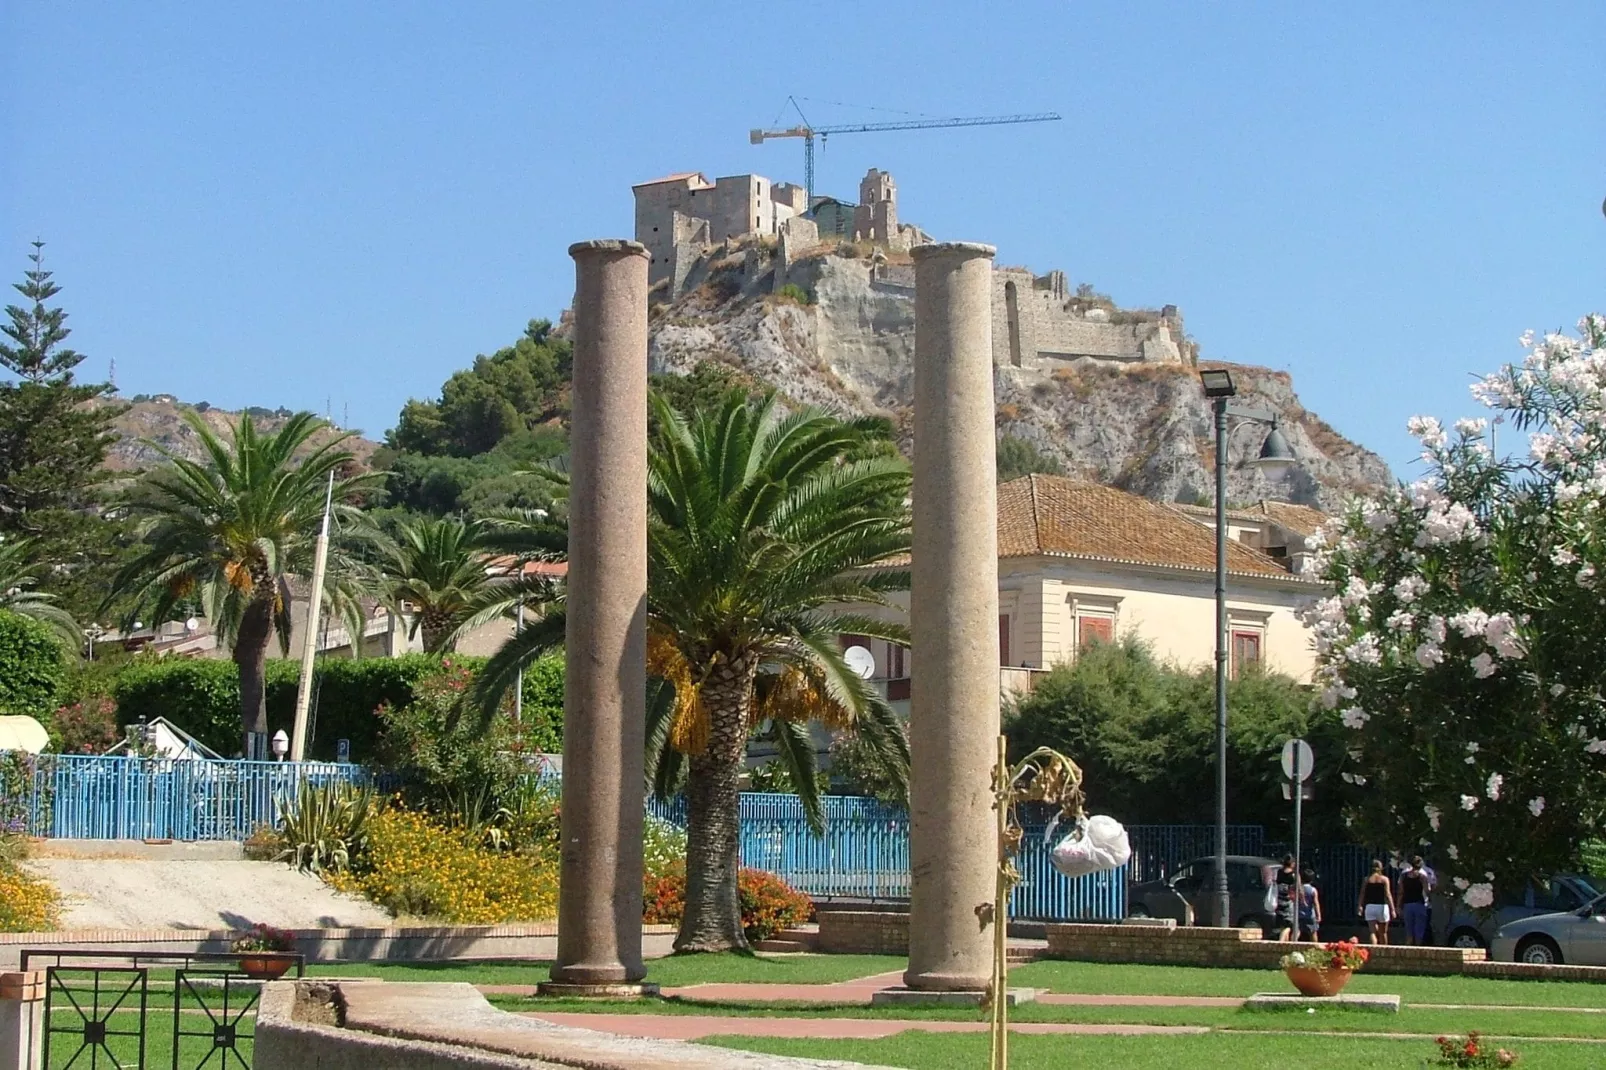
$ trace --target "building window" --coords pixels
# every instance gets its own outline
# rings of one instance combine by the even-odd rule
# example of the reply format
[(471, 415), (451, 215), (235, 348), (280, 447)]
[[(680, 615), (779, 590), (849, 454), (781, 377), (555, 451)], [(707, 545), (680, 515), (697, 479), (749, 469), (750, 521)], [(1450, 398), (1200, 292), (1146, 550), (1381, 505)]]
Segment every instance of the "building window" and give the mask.
[(888, 643), (888, 657), (885, 676), (892, 679), (901, 679), (907, 677), (906, 648), (900, 645)]
[(1092, 616), (1079, 616), (1077, 620), (1077, 644), (1079, 652), (1099, 643), (1110, 644), (1113, 640), (1113, 619), (1108, 617)]
[(1010, 666), (1010, 615), (1004, 614), (998, 617), (999, 639), (999, 662), (1001, 666)]
[(1258, 670), (1261, 664), (1262, 654), (1262, 636), (1260, 632), (1235, 630), (1231, 634), (1231, 674), (1234, 679), (1239, 678), (1243, 673)]

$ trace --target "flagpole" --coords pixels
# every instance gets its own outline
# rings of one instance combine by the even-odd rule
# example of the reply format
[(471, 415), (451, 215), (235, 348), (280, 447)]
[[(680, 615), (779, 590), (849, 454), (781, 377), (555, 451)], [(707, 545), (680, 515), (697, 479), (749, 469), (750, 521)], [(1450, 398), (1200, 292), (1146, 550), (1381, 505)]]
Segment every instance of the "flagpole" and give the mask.
[[(321, 529), (317, 541), (295, 709), (290, 758), (296, 762), (304, 760), (307, 728), (314, 664), (318, 643), (318, 624), (322, 608), (324, 580), (327, 560), (334, 474), (330, 471)], [(362, 638), (359, 634), (351, 640), (359, 644)]]

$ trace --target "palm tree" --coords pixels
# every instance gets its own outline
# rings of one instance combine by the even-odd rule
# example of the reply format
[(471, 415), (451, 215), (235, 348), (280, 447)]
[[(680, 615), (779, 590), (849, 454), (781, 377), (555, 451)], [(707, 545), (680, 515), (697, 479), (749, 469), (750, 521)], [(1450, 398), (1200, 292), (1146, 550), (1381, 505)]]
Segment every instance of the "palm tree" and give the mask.
[(57, 604), (55, 596), (35, 589), (39, 581), (35, 575), (34, 556), (38, 544), (32, 539), (15, 539), (0, 543), (0, 608), (34, 619), (49, 626), (74, 649), (79, 648), (83, 638), (78, 624), (64, 608)]
[[(277, 433), (259, 434), (250, 416), (243, 416), (226, 443), (196, 413), (185, 412), (185, 420), (199, 438), (204, 460), (192, 461), (157, 446), (168, 462), (145, 476), (130, 493), (130, 509), (143, 520), (143, 548), (115, 577), (107, 600), (127, 594), (148, 619), (166, 620), (181, 601), (198, 600), (220, 638), (231, 642), (240, 682), (242, 724), (248, 749), (253, 733), (267, 732), (264, 675), (267, 647), (275, 630), (287, 655), (291, 638), (289, 575), (308, 574), (332, 474), (334, 519), (345, 530), (357, 525), (361, 514), (345, 500), (376, 482), (372, 475), (341, 478), (340, 474), (355, 458), (341, 445), (350, 434), (338, 434), (315, 446), (309, 440), (328, 425), (308, 413), (295, 414)], [(332, 607), (349, 618), (353, 636), (362, 634), (356, 587), (340, 555), (332, 548), (328, 585)]]
[[(649, 466), (649, 671), (662, 685), (649, 712), (649, 775), (659, 796), (684, 789), (688, 804), (687, 886), (677, 951), (716, 951), (746, 948), (737, 893), (739, 858), (739, 787), (749, 735), (772, 732), (815, 825), (820, 822), (810, 722), (852, 731), (882, 747), (900, 779), (907, 776), (908, 750), (894, 711), (843, 660), (838, 637), (852, 633), (906, 643), (907, 629), (845, 608), (887, 606), (886, 593), (908, 588), (907, 571), (872, 567), (909, 552), (908, 466), (883, 451), (872, 423), (845, 423), (811, 408), (787, 414), (773, 396), (754, 402), (738, 391), (689, 422), (654, 395), (655, 436)], [(472, 698), (487, 717), (519, 665), (562, 640), (563, 613), (557, 607), (533, 627), (504, 645), (480, 675)]]
[(410, 604), (413, 616), (411, 635), (422, 633), (424, 651), (434, 654), (453, 650), (462, 623), (473, 614), (494, 582), (488, 568), (486, 525), (478, 520), (425, 517), (400, 520), (395, 539), (380, 538), (381, 560), (377, 567), (379, 588), (392, 613), (400, 619), (404, 602)]

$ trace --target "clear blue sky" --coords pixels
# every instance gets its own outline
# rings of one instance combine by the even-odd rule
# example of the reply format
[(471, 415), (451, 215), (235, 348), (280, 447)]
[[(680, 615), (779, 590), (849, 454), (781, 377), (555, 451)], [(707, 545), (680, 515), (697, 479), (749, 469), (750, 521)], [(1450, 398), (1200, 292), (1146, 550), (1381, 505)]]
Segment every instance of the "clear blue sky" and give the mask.
[[(556, 317), (572, 293), (570, 241), (631, 233), (630, 183), (680, 169), (801, 179), (800, 143), (747, 144), (748, 128), (773, 122), (789, 94), (936, 116), (1059, 110), (1060, 124), (833, 138), (821, 157), (820, 188), (848, 197), (869, 165), (897, 176), (903, 215), (940, 237), (996, 243), (1000, 262), (1063, 269), (1129, 305), (1179, 304), (1205, 355), (1288, 369), (1306, 405), (1408, 474), (1407, 415), (1469, 412), (1468, 374), (1517, 356), (1516, 336), (1606, 307), (1606, 87), (1598, 69), (1606, 3), (1228, 4), (1029, 3), (722, 4), (340, 3), (334, 5), (8, 2), (0, 14), (0, 279), (19, 278), (28, 241), (42, 236), (92, 376), (114, 357), (124, 393), (167, 391), (215, 404), (350, 408), (351, 424), (381, 435), (407, 396), (432, 396), (447, 373), (515, 338), (529, 317)], [(896, 116), (810, 101), (816, 124)]]

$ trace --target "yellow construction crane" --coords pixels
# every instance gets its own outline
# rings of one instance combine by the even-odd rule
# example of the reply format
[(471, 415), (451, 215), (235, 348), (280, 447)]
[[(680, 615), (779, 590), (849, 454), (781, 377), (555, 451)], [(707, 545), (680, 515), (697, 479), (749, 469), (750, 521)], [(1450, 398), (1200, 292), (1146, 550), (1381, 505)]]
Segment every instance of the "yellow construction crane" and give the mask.
[[(788, 128), (768, 130), (754, 128), (750, 132), (750, 142), (755, 145), (777, 138), (802, 138), (805, 146), (805, 183), (809, 207), (813, 205), (815, 176), (814, 150), (816, 136), (823, 142), (831, 134), (857, 133), (997, 125), (1061, 121), (1061, 116), (1055, 112), (998, 116), (945, 118), (823, 126), (810, 125), (804, 116), (804, 124)], [(801, 117), (803, 112), (794, 99), (788, 98)]]

